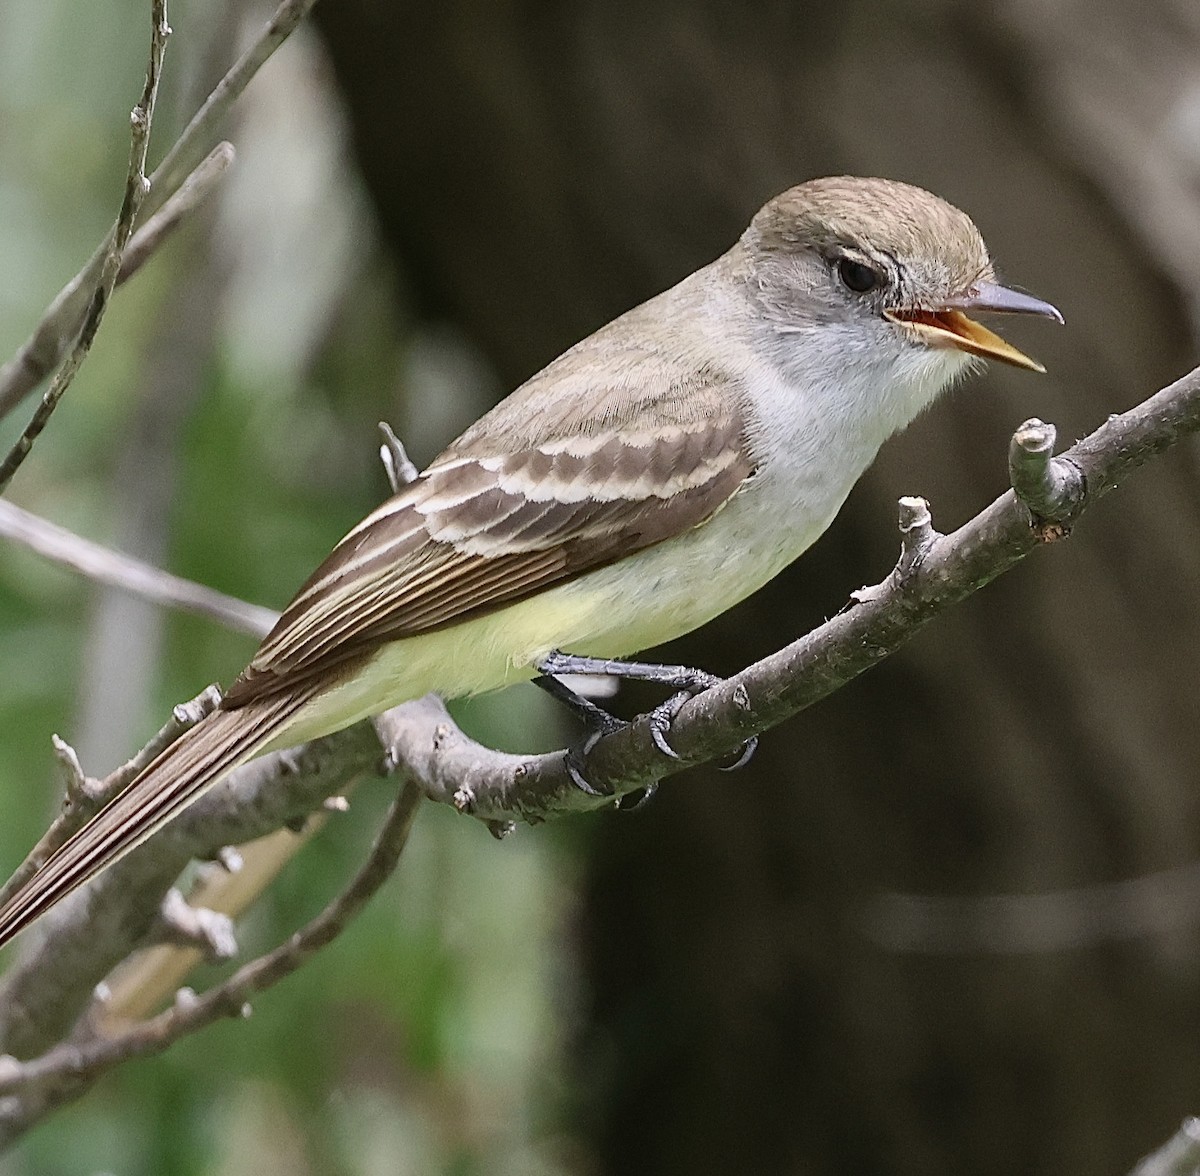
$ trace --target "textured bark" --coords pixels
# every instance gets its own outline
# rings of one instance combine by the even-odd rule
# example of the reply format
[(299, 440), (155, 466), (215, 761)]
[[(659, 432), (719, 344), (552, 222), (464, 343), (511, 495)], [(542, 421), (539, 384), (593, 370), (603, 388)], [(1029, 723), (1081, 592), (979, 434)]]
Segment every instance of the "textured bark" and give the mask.
[[(1200, 944), (1189, 907), (1116, 940), (1099, 925), (1045, 929), (1042, 952), (899, 951), (912, 928), (878, 925), (883, 894), (1033, 894), (1130, 878), (1192, 861), (1200, 742), (1194, 664), (1200, 645), (1200, 488), (1194, 447), (1167, 459), (1099, 511), (1078, 539), (986, 590), (885, 665), (767, 739), (746, 774), (664, 792), (638, 820), (604, 822), (592, 868), (584, 946), (596, 998), (579, 1053), (592, 1126), (609, 1172), (1054, 1172), (1056, 1176), (1125, 1170), (1196, 1107), (1200, 1054), (1187, 1030), (1200, 1017)], [(1191, 6), (1161, 1), (846, 3), (506, 3), (460, 0), (425, 6), (346, 0), (318, 10), (352, 115), (360, 159), (387, 233), (428, 312), (455, 317), (486, 347), (510, 386), (612, 316), (724, 250), (765, 197), (815, 173), (878, 173), (923, 184), (972, 212), (1005, 275), (1063, 308), (1068, 330), (1013, 322), (1012, 338), (1048, 364), (1049, 378), (993, 369), (889, 446), (819, 546), (750, 603), (670, 651), (670, 658), (731, 671), (809, 627), (893, 563), (895, 496), (924, 493), (942, 530), (966, 518), (1004, 487), (1003, 447), (1016, 424), (1034, 414), (1056, 423), (1065, 442), (1184, 371), (1193, 355), (1188, 311), (1200, 302), (1200, 116), (1195, 115), (1200, 19)]]

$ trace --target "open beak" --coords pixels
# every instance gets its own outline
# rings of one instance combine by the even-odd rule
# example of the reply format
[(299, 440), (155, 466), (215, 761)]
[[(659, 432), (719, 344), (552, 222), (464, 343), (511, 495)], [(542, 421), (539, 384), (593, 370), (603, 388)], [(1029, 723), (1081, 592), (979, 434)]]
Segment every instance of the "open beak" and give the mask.
[(979, 281), (963, 295), (948, 299), (935, 309), (902, 309), (885, 311), (886, 316), (913, 329), (927, 346), (952, 347), (986, 359), (995, 359), (1038, 372), (1045, 372), (1044, 367), (968, 316), (969, 311), (980, 312), (1039, 315), (1063, 323), (1063, 316), (1053, 305), (992, 282)]

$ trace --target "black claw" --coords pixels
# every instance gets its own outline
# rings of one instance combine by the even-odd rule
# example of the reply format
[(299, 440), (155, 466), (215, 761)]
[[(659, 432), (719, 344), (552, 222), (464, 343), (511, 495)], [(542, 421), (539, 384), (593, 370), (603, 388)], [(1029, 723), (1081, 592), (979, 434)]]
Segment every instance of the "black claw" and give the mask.
[(609, 795), (603, 791), (595, 788), (586, 778), (583, 773), (584, 762), (595, 744), (604, 736), (626, 725), (622, 720), (606, 715), (608, 722), (602, 722), (586, 736), (582, 742), (568, 749), (565, 760), (565, 767), (573, 783), (586, 794), (598, 797)]
[(599, 797), (605, 794), (591, 785), (584, 776), (581, 770), (573, 761), (573, 752), (569, 750), (565, 760), (565, 768), (573, 784), (581, 791), (590, 796)]
[(654, 782), (641, 789), (623, 796), (619, 800), (617, 806), (619, 811), (626, 813), (632, 813), (641, 810), (655, 795), (659, 787), (658, 783)]
[(649, 728), (652, 741), (662, 754), (669, 758), (677, 760), (681, 758), (678, 754), (670, 745), (666, 738), (665, 731), (669, 729), (669, 722), (662, 724), (657, 723), (652, 715), (650, 721)]
[(679, 709), (691, 696), (688, 691), (681, 691), (654, 709), (649, 715), (648, 724), (652, 740), (661, 753), (670, 758), (676, 760), (681, 758), (667, 740), (667, 734)]
[(759, 737), (754, 735), (744, 743), (736, 760), (730, 764), (722, 766), (718, 769), (724, 772), (731, 772), (739, 770), (747, 765), (753, 757), (758, 747)]

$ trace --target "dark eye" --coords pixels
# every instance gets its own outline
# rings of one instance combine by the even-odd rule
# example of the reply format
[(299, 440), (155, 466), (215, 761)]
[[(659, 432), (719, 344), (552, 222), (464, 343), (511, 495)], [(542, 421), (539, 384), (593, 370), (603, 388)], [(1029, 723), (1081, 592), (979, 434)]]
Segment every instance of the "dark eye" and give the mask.
[(843, 284), (851, 291), (859, 294), (869, 292), (883, 285), (883, 277), (875, 268), (847, 257), (842, 257), (837, 264), (838, 275)]

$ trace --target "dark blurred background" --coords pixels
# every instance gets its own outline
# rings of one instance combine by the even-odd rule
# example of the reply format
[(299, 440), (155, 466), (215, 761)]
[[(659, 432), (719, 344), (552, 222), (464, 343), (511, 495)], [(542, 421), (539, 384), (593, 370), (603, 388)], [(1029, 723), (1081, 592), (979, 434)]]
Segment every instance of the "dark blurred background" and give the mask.
[[(770, 735), (741, 775), (689, 772), (634, 817), (603, 815), (493, 843), (470, 823), (430, 811), (388, 896), (320, 962), (259, 1002), (259, 1014), (123, 1073), (31, 1138), (5, 1172), (589, 1173), (1122, 1173), (1200, 1106), (1196, 657), (1200, 650), (1198, 449), (1189, 442), (1123, 487), (1078, 532), (971, 599), (866, 678)], [(1200, 8), (1173, 0), (1057, 0), (674, 3), (325, 0), (311, 34), (288, 45), (255, 83), (231, 131), (241, 158), (220, 202), (123, 294), (87, 374), (13, 493), (32, 509), (230, 591), (278, 606), (346, 525), (386, 492), (373, 456), (375, 420), (388, 417), (423, 462), (486, 406), (586, 333), (724, 251), (765, 198), (813, 174), (880, 174), (926, 186), (971, 212), (1006, 279), (1058, 304), (1069, 326), (1013, 322), (1010, 337), (1048, 365), (1048, 377), (992, 368), (890, 444), (818, 547), (751, 601), (663, 656), (729, 673), (812, 627), (892, 566), (896, 497), (921, 492), (948, 531), (1004, 490), (1007, 437), (1029, 415), (1056, 422), (1064, 445), (1195, 364), (1200, 291)], [(239, 669), (247, 644), (198, 622), (158, 617), (8, 552), (0, 564), (0, 654), (15, 669), (0, 700), (4, 786), (31, 799), (2, 840), (12, 862), (54, 802), (46, 736), (70, 733), (97, 772), (139, 744), (169, 703)], [(24, 16), (0, 60), (4, 89), (1, 287), (32, 274), (0, 307), (6, 354), (104, 229), (124, 162), (122, 118), (140, 77), (144, 24), (138, 4), (112, 0), (105, 20), (57, 4)], [(284, 935), (350, 867), (384, 798), (373, 793), (307, 851), (251, 921), (248, 943)], [(159, 130), (181, 123), (262, 10), (191, 2), (173, 12), (172, 95)], [(508, 746), (551, 746), (566, 735), (530, 690), (465, 707), (472, 731)]]

